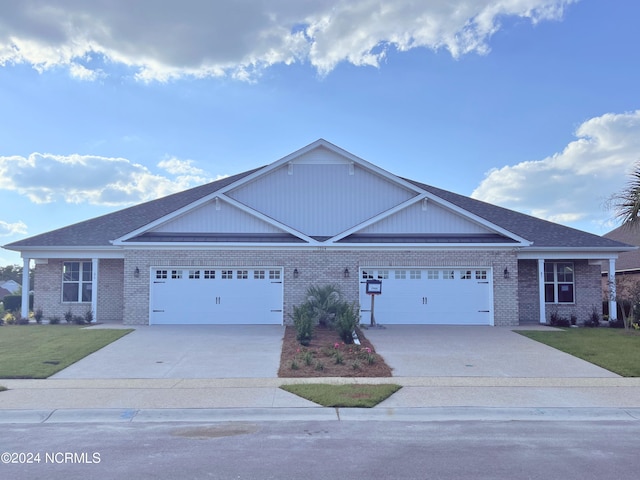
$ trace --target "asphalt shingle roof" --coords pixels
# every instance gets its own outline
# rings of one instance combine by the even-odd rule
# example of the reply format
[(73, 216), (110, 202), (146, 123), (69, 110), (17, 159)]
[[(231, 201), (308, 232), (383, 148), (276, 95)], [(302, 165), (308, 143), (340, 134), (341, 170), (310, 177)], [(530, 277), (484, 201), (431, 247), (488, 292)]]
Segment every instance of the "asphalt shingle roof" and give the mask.
[[(24, 247), (103, 247), (111, 245), (111, 241), (131, 232), (219, 190), (263, 168), (259, 167), (255, 169), (161, 198), (78, 223), (8, 244), (6, 248), (18, 250)], [(607, 248), (612, 249), (629, 246), (612, 238), (606, 238), (550, 222), (408, 179), (403, 179), (416, 186), (521, 237), (533, 242), (532, 247)]]

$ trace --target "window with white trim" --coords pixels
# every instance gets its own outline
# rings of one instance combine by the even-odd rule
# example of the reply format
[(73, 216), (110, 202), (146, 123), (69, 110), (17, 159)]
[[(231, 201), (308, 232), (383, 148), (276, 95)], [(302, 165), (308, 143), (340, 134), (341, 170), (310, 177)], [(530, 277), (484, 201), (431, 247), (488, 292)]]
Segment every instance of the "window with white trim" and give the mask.
[(172, 270), (171, 274), (171, 278), (174, 279), (182, 279), (183, 272), (181, 271), (183, 270)]
[(415, 280), (421, 279), (421, 271), (419, 270), (410, 270), (410, 279)]
[(444, 270), (442, 271), (443, 277), (443, 279), (447, 280), (451, 280), (455, 279), (455, 271), (453, 270)]
[(92, 262), (83, 262), (75, 261), (73, 262), (63, 262), (63, 268), (62, 291), (62, 301), (71, 303), (92, 302)]
[(378, 270), (377, 273), (377, 279), (381, 280), (388, 279), (389, 277), (389, 271), (387, 270)]
[(215, 270), (204, 270), (204, 279), (214, 279), (216, 278), (216, 274)]
[(161, 279), (167, 279), (168, 275), (168, 271), (166, 270), (156, 270), (156, 279), (160, 280)]
[(254, 279), (256, 280), (265, 279), (265, 270), (254, 270)]
[(362, 279), (364, 280), (373, 279), (373, 274), (372, 272), (363, 270), (362, 273)]
[(476, 270), (475, 272), (475, 276), (476, 280), (486, 280), (487, 278), (487, 270)]
[(545, 262), (544, 267), (544, 277), (545, 303), (573, 303), (574, 299), (575, 281), (574, 266), (573, 262)]
[(189, 270), (189, 279), (199, 279), (200, 277), (200, 270)]
[(470, 270), (464, 270), (460, 272), (460, 279), (465, 280), (470, 280), (472, 277), (472, 271)]
[(439, 274), (439, 270), (427, 270), (427, 279), (430, 280), (438, 280), (440, 276)]
[(222, 270), (221, 273), (221, 279), (233, 279), (233, 271), (231, 270)]
[(406, 271), (404, 270), (395, 270), (394, 275), (396, 280), (402, 279), (406, 279)]

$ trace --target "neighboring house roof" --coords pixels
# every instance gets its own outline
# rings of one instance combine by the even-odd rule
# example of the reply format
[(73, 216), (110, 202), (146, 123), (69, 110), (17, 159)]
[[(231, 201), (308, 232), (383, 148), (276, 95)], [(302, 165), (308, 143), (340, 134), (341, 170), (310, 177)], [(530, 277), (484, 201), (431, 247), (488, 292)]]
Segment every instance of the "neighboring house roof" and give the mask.
[[(629, 246), (614, 239), (602, 237), (553, 223), (411, 180), (397, 177), (321, 139), (298, 151), (271, 164), (181, 192), (6, 245), (5, 248), (18, 251), (33, 248), (102, 248), (134, 242), (247, 242), (260, 243), (279, 242), (298, 243), (308, 241), (360, 244), (364, 243), (441, 244), (469, 243), (523, 246), (527, 249), (594, 250), (614, 252), (628, 250)], [(313, 149), (322, 149), (334, 164), (339, 161), (350, 168), (355, 164), (367, 171), (370, 179), (381, 179), (393, 185), (393, 194), (397, 196), (393, 208), (384, 207), (369, 220), (362, 222), (362, 217), (343, 232), (306, 232), (298, 226), (286, 225), (269, 213), (260, 212), (242, 201), (251, 196), (246, 192), (249, 184), (265, 189), (265, 181), (281, 182), (276, 169), (290, 167), (298, 160), (310, 165), (317, 161)], [(376, 230), (375, 223), (421, 201), (427, 203), (435, 200), (438, 207), (457, 210), (457, 214), (467, 222), (484, 224), (458, 234), (396, 231), (388, 233), (381, 229)], [(216, 233), (165, 230), (161, 227), (178, 212), (183, 215), (204, 205), (218, 197), (233, 211), (251, 216), (258, 227), (256, 231)], [(270, 197), (268, 192), (283, 193), (269, 182), (264, 198)], [(308, 218), (301, 221), (300, 225), (308, 225)]]
[(5, 296), (10, 295), (13, 293), (4, 288), (0, 287), (0, 302), (3, 298), (4, 299)]
[(12, 294), (19, 290), (20, 288), (20, 284), (14, 280), (9, 280), (0, 284), (0, 287), (6, 290), (11, 294)]
[[(631, 245), (640, 246), (640, 228), (623, 225), (604, 235), (605, 238)], [(616, 261), (616, 272), (627, 272), (640, 271), (640, 249), (621, 253)]]

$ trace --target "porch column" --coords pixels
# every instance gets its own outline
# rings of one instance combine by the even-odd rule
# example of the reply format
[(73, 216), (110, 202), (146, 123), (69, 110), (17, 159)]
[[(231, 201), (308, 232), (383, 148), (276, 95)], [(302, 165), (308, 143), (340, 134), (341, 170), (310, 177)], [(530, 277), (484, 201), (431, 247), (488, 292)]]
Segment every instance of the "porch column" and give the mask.
[(609, 259), (609, 270), (608, 274), (609, 288), (609, 320), (617, 320), (616, 282), (615, 271), (615, 259)]
[(545, 299), (544, 266), (544, 259), (538, 259), (538, 267), (539, 289), (539, 315), (540, 313), (539, 322), (541, 324), (546, 324), (546, 310)]
[(30, 257), (23, 257), (22, 289), (21, 302), (21, 318), (29, 318), (29, 293), (30, 289), (29, 276)]
[(93, 257), (92, 262), (92, 282), (91, 286), (92, 290), (91, 295), (91, 308), (93, 315), (94, 322), (97, 322), (98, 316), (97, 308), (98, 286), (98, 271), (99, 259)]

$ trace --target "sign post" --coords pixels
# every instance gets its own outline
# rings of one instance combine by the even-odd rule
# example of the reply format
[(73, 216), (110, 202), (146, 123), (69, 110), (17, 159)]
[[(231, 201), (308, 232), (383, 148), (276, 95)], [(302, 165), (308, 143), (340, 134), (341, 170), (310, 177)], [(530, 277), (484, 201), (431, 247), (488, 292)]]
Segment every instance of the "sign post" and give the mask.
[(371, 307), (370, 322), (370, 326), (374, 326), (376, 325), (374, 309), (375, 305), (375, 296), (382, 294), (382, 281), (380, 280), (370, 279), (366, 281), (366, 293), (371, 296)]

